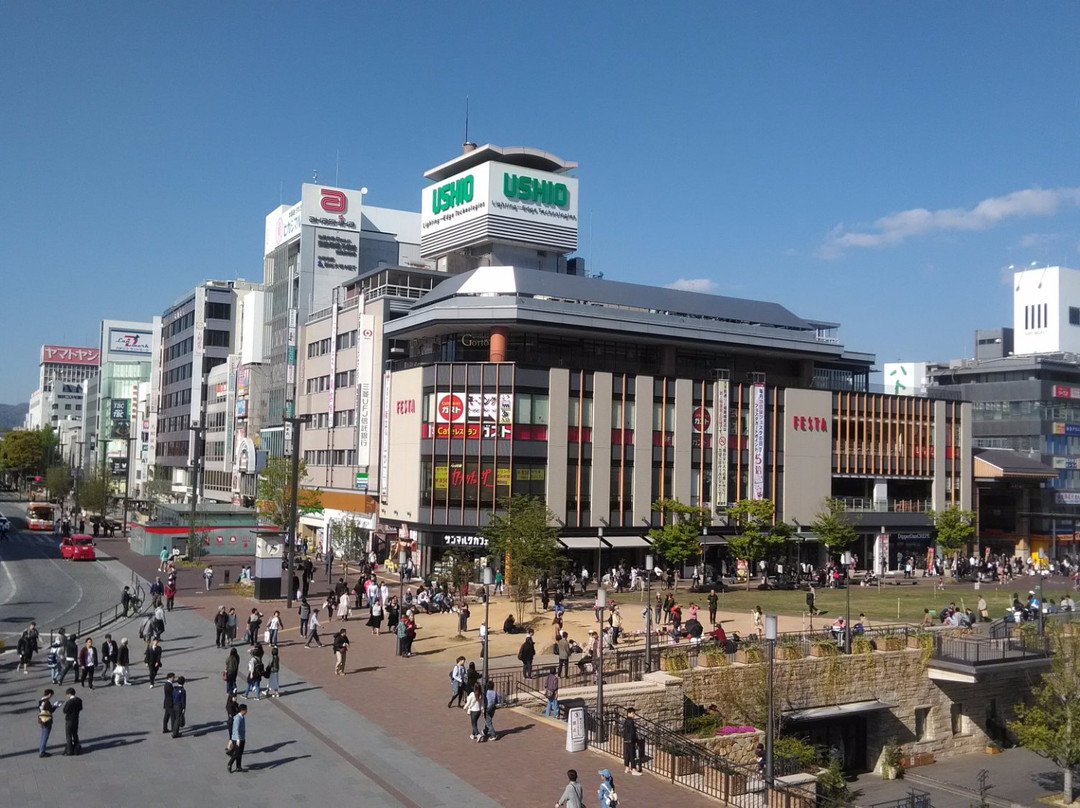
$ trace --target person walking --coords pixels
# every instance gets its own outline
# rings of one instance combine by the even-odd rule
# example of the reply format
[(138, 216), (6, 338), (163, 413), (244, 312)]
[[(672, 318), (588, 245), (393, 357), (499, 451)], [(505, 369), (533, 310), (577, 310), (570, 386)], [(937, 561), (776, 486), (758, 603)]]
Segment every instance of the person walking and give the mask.
[(560, 681), (559, 676), (555, 673), (549, 673), (544, 682), (544, 694), (547, 702), (545, 707), (544, 716), (552, 716), (558, 719), (558, 696), (560, 685)]
[(162, 663), (162, 651), (159, 637), (154, 637), (147, 648), (144, 658), (149, 674), (149, 687), (154, 688), (157, 674), (161, 667)]
[(130, 668), (130, 651), (127, 638), (122, 638), (120, 642), (117, 654), (117, 663), (113, 670), (112, 678), (114, 686), (129, 686), (128, 675)]
[(174, 673), (170, 672), (166, 676), (163, 685), (163, 712), (162, 733), (166, 734), (170, 732), (170, 725), (175, 723), (175, 716), (173, 710)]
[(246, 724), (247, 704), (240, 703), (236, 714), (232, 718), (227, 769), (228, 773), (238, 772), (242, 773), (248, 771), (242, 767), (243, 754), (246, 741)]
[(457, 706), (461, 707), (466, 694), (466, 676), (465, 657), (459, 656), (456, 661), (454, 666), (450, 673), (451, 687), (452, 691), (447, 706), (449, 710), (453, 705), (456, 698)]
[(524, 678), (531, 678), (533, 661), (536, 655), (536, 651), (533, 636), (533, 629), (529, 628), (526, 632), (526, 636), (518, 652), (518, 658), (522, 664)]
[(599, 808), (614, 808), (618, 799), (615, 791), (613, 777), (608, 769), (604, 768), (597, 771), (601, 778), (601, 782), (597, 793)]
[(48, 757), (47, 746), (53, 723), (53, 713), (60, 708), (61, 704), (52, 700), (54, 693), (53, 689), (46, 689), (38, 702), (38, 723), (40, 728), (39, 757)]
[(111, 634), (106, 634), (105, 639), (101, 647), (101, 661), (103, 668), (102, 675), (103, 679), (109, 679), (115, 671), (116, 666), (118, 663), (118, 645), (112, 638)]
[(346, 675), (345, 668), (349, 646), (349, 639), (346, 633), (346, 629), (342, 628), (336, 634), (333, 641), (333, 649), (335, 653), (336, 664), (335, 665), (335, 675)]
[(642, 776), (641, 763), (639, 753), (640, 739), (636, 722), (637, 716), (634, 706), (626, 709), (626, 717), (623, 722), (622, 729), (624, 772), (636, 776)]
[(493, 724), (493, 719), (497, 708), (502, 702), (501, 697), (495, 689), (493, 681), (489, 680), (487, 683), (487, 687), (484, 697), (484, 713), (485, 719), (484, 740), (498, 741), (498, 735)]
[(250, 614), (247, 619), (247, 626), (246, 643), (250, 646), (254, 646), (259, 640), (259, 630), (261, 626), (263, 616), (257, 608), (253, 607)]
[(211, 589), (214, 572), (212, 566), (208, 564), (203, 573), (205, 591), (209, 592)]
[(30, 634), (30, 630), (27, 629), (22, 632), (17, 643), (17, 653), (19, 657), (18, 671), (28, 675), (29, 667), (33, 651), (33, 641)]
[(716, 624), (716, 616), (719, 597), (713, 588), (707, 598), (707, 602), (708, 606), (710, 623), (715, 626)]
[(337, 616), (339, 620), (346, 621), (349, 619), (351, 608), (351, 600), (347, 591), (338, 596), (337, 611)]
[(175, 597), (177, 590), (175, 580), (171, 575), (164, 587), (165, 605), (166, 610), (170, 612), (173, 610)]
[(236, 683), (240, 662), (238, 653), (236, 647), (231, 647), (225, 663), (224, 676), (227, 693), (232, 694), (236, 693)]
[(77, 667), (79, 651), (75, 634), (65, 637), (63, 644), (63, 665), (57, 683), (62, 685), (68, 672), (74, 668), (76, 683), (78, 683), (80, 677), (80, 673)]
[(278, 646), (278, 633), (283, 627), (280, 615), (280, 611), (275, 610), (268, 624), (269, 637), (269, 641), (272, 646)]
[(233, 692), (229, 692), (225, 705), (226, 717), (225, 727), (227, 738), (231, 738), (233, 717), (239, 712), (240, 704), (237, 695)]
[(301, 638), (306, 638), (308, 631), (308, 627), (311, 614), (311, 608), (306, 598), (302, 598), (298, 609), (299, 623), (299, 629)]
[(227, 632), (228, 640), (230, 645), (234, 644), (238, 630), (238, 615), (237, 615), (234, 607), (230, 607), (228, 611)]
[(372, 633), (375, 637), (380, 634), (383, 617), (383, 608), (382, 603), (377, 597), (371, 601), (369, 620), (367, 622), (367, 626), (372, 628)]
[(569, 669), (570, 647), (567, 633), (563, 631), (556, 645), (557, 647), (558, 663), (557, 674), (560, 676), (569, 676)]
[(80, 684), (84, 687), (88, 686), (90, 690), (94, 689), (94, 678), (98, 661), (98, 650), (93, 646), (93, 642), (91, 638), (87, 638), (83, 647), (79, 653), (79, 665), (81, 673)]
[(226, 647), (228, 635), (228, 627), (229, 617), (225, 606), (221, 605), (214, 617), (215, 635), (215, 647), (222, 648)]
[(172, 738), (180, 738), (180, 730), (186, 725), (186, 698), (185, 677), (181, 676), (177, 678), (172, 690)]
[(308, 649), (314, 641), (320, 648), (324, 645), (321, 641), (318, 633), (320, 625), (317, 611), (312, 610), (308, 625), (308, 636), (304, 647)]
[(484, 695), (479, 683), (475, 683), (469, 695), (463, 708), (469, 715), (471, 728), (470, 735), (470, 740), (480, 742), (482, 735), (479, 726), (479, 719), (484, 710)]
[(279, 685), (280, 662), (278, 646), (274, 645), (271, 649), (271, 656), (269, 661), (266, 665), (266, 669), (268, 677), (268, 682), (267, 695), (271, 698), (280, 698)]
[(242, 696), (247, 699), (254, 688), (256, 700), (261, 699), (261, 680), (264, 674), (265, 670), (261, 657), (255, 653), (254, 646), (250, 651), (249, 661), (247, 668), (247, 686), (245, 692)]
[(47, 663), (50, 673), (52, 684), (58, 684), (59, 680), (63, 650), (59, 641), (53, 641), (47, 654)]
[(68, 687), (65, 692), (67, 698), (62, 708), (65, 719), (65, 756), (77, 755), (81, 754), (81, 744), (79, 738), (79, 729), (80, 717), (84, 702), (76, 694), (74, 688)]
[(583, 808), (584, 803), (583, 788), (577, 781), (578, 774), (576, 770), (570, 768), (567, 772), (568, 782), (560, 799), (555, 803), (555, 808)]
[(131, 610), (133, 603), (133, 598), (129, 586), (124, 586), (121, 597), (122, 616), (127, 617), (130, 610)]

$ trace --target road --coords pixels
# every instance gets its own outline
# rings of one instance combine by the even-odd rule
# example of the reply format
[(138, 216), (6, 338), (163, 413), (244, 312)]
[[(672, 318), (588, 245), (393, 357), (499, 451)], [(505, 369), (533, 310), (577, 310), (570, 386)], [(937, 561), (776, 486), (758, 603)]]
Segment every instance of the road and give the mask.
[(23, 515), (26, 503), (0, 502), (0, 511), (11, 520), (12, 528), (6, 540), (0, 543), (0, 634), (10, 646), (30, 620), (36, 620), (43, 636), (47, 637), (50, 630), (62, 627), (72, 630), (79, 620), (85, 620), (104, 610), (111, 610), (118, 603), (126, 572), (106, 556), (100, 554), (97, 562), (74, 562), (62, 559), (56, 538), (50, 533), (26, 530)]

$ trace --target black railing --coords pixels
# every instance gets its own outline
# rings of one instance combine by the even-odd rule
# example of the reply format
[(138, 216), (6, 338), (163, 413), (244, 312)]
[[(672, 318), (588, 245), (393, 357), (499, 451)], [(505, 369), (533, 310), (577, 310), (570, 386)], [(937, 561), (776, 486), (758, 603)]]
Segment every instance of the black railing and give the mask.
[(906, 796), (899, 799), (871, 804), (868, 808), (933, 808), (929, 793), (920, 791), (912, 788)]
[[(121, 604), (117, 603), (110, 608), (100, 611), (94, 615), (65, 622), (60, 626), (50, 629), (49, 645), (60, 636), (61, 628), (69, 637), (74, 633), (75, 637), (82, 638), (88, 633), (100, 630), (106, 626), (126, 617), (136, 617), (140, 615), (137, 609), (130, 607), (126, 615)], [(145, 601), (142, 595), (142, 582), (133, 571), (131, 577), (131, 583), (137, 596), (137, 604), (146, 605)]]
[(1050, 638), (1033, 634), (1026, 636), (1017, 636), (1001, 639), (977, 636), (965, 637), (950, 636), (944, 633), (934, 633), (932, 659), (974, 665), (1023, 661), (1048, 657), (1051, 652)]

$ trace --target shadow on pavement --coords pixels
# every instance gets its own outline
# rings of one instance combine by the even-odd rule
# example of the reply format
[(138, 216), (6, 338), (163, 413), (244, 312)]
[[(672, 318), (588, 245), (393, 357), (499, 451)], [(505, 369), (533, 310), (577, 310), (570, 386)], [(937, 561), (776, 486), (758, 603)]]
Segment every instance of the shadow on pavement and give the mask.
[(296, 742), (293, 740), (287, 740), (266, 746), (259, 749), (245, 750), (245, 754), (258, 754), (262, 753), (264, 754), (274, 752), (287, 745), (294, 743)]
[(311, 757), (311, 755), (300, 755), (282, 758), (272, 761), (249, 764), (246, 768), (253, 770), (259, 770), (276, 768), (286, 764)]
[(310, 691), (319, 690), (323, 689), (321, 687), (312, 685), (307, 687), (297, 688), (288, 687), (288, 688), (283, 695), (290, 696)]
[(116, 739), (102, 743), (98, 743), (91, 741), (84, 743), (82, 749), (82, 754), (86, 754), (90, 752), (128, 746), (143, 742), (147, 739), (144, 738), (137, 738), (133, 739)]
[(507, 735), (511, 735), (520, 733), (533, 728), (536, 724), (531, 723), (506, 729), (497, 728), (498, 735), (501, 737)]

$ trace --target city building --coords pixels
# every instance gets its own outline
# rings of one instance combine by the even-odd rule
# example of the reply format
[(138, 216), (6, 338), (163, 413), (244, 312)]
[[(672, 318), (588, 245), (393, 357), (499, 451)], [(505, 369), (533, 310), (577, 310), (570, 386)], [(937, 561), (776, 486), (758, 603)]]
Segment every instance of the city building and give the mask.
[(24, 423), (25, 429), (39, 429), (49, 425), (58, 431), (66, 424), (69, 432), (81, 423), (83, 382), (97, 373), (101, 351), (96, 348), (49, 345), (42, 345), (39, 364), (39, 383), (37, 389), (31, 393), (29, 407)]

